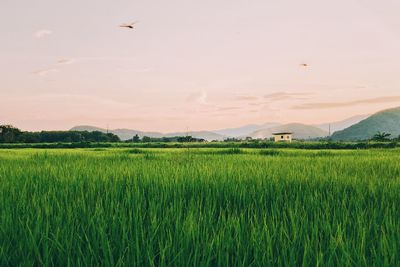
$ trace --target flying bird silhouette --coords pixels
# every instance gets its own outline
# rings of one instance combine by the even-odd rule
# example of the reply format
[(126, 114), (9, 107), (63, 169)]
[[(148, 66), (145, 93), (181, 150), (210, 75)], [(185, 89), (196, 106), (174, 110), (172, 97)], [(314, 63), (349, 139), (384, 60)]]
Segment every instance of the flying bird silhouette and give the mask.
[(128, 24), (126, 23), (119, 25), (119, 27), (125, 28), (134, 29), (135, 24), (139, 23), (136, 21)]
[(301, 67), (308, 67), (309, 65), (305, 63), (300, 64)]

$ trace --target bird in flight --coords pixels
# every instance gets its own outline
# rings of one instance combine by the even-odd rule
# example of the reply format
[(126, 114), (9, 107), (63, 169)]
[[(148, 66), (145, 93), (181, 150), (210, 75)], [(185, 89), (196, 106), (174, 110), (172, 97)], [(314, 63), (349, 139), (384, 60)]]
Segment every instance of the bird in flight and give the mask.
[(306, 63), (303, 63), (299, 65), (302, 67), (308, 67), (310, 66)]
[(126, 23), (119, 25), (119, 27), (125, 28), (134, 29), (135, 24), (139, 23), (136, 21), (135, 22), (129, 23), (130, 24)]

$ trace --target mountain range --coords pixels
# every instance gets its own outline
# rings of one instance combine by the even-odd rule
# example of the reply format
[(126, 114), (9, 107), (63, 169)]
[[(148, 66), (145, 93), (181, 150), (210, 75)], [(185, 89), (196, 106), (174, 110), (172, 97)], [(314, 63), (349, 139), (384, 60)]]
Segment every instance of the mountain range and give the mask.
[(369, 117), (341, 131), (336, 132), (330, 137), (334, 140), (343, 140), (348, 141), (361, 140), (365, 140), (369, 139), (374, 136), (378, 132), (385, 132), (391, 134), (392, 138), (400, 136), (400, 107), (397, 108), (389, 109), (376, 113)]
[(250, 124), (243, 126), (235, 128), (228, 128), (219, 130), (211, 131), (220, 134), (224, 136), (232, 137), (236, 138), (246, 136), (253, 132), (254, 132), (258, 130), (270, 128), (275, 127), (281, 125), (280, 123), (270, 122), (271, 123), (257, 124)]
[(315, 125), (309, 125), (297, 123), (282, 124), (275, 122), (270, 122), (262, 124), (250, 124), (234, 128), (230, 128), (208, 131), (175, 132), (171, 133), (151, 132), (147, 132), (130, 129), (117, 129), (109, 130), (102, 128), (92, 126), (84, 125), (74, 127), (70, 130), (79, 131), (92, 131), (109, 132), (118, 135), (123, 140), (131, 139), (136, 134), (141, 137), (146, 136), (158, 138), (162, 137), (183, 136), (189, 135), (196, 138), (201, 138), (209, 141), (216, 140), (220, 141), (230, 137), (243, 139), (249, 137), (256, 139), (261, 139), (270, 138), (274, 132), (293, 132), (294, 139), (311, 139), (329, 137), (329, 131), (334, 134), (330, 137), (334, 140), (365, 140), (370, 138), (379, 131), (390, 133), (394, 137), (400, 136), (400, 107), (382, 111), (372, 115), (360, 115), (351, 117), (345, 120)]
[(345, 120), (328, 123), (316, 125), (313, 125), (327, 132), (333, 133), (339, 131), (340, 131), (349, 127), (360, 122), (361, 121), (369, 117), (371, 115), (358, 115), (345, 119)]
[(314, 126), (297, 123), (292, 123), (269, 128), (258, 130), (254, 132), (249, 134), (248, 136), (254, 139), (263, 139), (272, 137), (273, 133), (282, 132), (293, 132), (293, 139), (299, 139), (303, 140), (308, 139), (320, 138), (328, 136), (328, 132)]
[(109, 130), (102, 128), (92, 126), (84, 125), (80, 126), (76, 126), (70, 129), (70, 131), (92, 131), (109, 132), (114, 134), (118, 136), (122, 140), (127, 140), (132, 139), (133, 136), (137, 135), (141, 137), (145, 136), (157, 138), (165, 137), (184, 136), (188, 135), (197, 138), (201, 138), (207, 140), (215, 140), (222, 141), (228, 137), (217, 133), (209, 131), (198, 131), (182, 132), (166, 133), (166, 134), (158, 132), (146, 132), (137, 130), (129, 129), (115, 129)]

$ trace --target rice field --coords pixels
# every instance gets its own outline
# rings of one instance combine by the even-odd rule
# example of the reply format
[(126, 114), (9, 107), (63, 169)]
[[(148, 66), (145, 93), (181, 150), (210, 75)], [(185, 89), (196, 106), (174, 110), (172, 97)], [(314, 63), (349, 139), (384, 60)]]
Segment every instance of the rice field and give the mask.
[(0, 149), (0, 266), (400, 266), (400, 150), (336, 150), (246, 149), (184, 149), (99, 148), (95, 149)]

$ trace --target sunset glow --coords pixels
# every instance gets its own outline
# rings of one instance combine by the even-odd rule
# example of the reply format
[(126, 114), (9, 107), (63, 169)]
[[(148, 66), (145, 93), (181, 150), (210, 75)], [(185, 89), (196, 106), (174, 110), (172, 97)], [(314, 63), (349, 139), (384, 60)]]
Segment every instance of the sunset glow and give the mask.
[[(2, 35), (0, 46), (0, 122), (14, 125), (25, 130), (59, 129), (63, 130), (81, 124), (115, 128), (126, 128), (157, 131), (210, 130), (254, 123), (278, 122), (283, 123), (296, 122), (312, 124), (341, 120), (355, 115), (368, 114), (387, 108), (400, 106), (400, 15), (400, 2), (391, 0), (377, 1), (348, 0), (326, 1), (311, 0), (299, 1), (162, 1), (55, 1), (51, 0), (25, 1), (3, 0), (0, 9), (0, 31)], [(124, 23), (129, 23), (138, 21), (133, 29), (118, 27)]]

